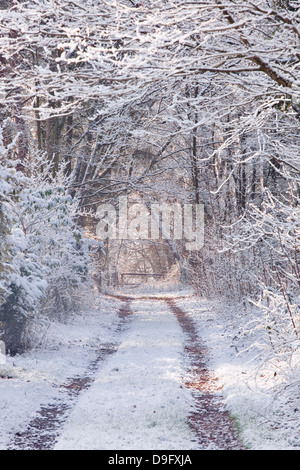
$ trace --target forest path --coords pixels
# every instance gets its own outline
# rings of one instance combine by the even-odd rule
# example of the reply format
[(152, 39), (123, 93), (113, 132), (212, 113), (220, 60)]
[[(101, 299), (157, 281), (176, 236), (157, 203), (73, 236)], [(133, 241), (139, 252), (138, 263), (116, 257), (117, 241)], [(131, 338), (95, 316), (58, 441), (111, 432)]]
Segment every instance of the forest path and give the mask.
[(18, 432), (11, 444), (12, 449), (92, 450), (96, 449), (141, 450), (155, 450), (241, 449), (232, 421), (220, 398), (215, 380), (211, 377), (207, 365), (208, 352), (198, 335), (194, 324), (186, 311), (178, 307), (174, 297), (117, 297), (124, 302), (119, 311), (119, 322), (115, 343), (99, 345), (98, 358), (89, 367), (85, 376), (75, 377), (61, 387), (73, 398), (66, 403), (63, 397), (59, 403), (55, 402), (42, 408), (23, 433)]
[[(40, 408), (33, 419), (29, 423), (25, 430), (16, 433), (9, 446), (9, 450), (52, 450), (64, 424), (76, 403), (78, 399), (79, 394), (90, 387), (95, 379), (95, 374), (98, 370), (102, 362), (106, 360), (109, 356), (115, 353), (119, 345), (116, 341), (111, 343), (102, 343), (98, 345), (96, 357), (88, 366), (85, 374), (72, 377), (65, 383), (60, 384), (61, 398), (54, 401)], [(118, 310), (118, 316), (119, 322), (116, 328), (116, 333), (119, 335), (125, 327), (130, 318), (131, 312), (129, 307), (130, 303), (127, 299), (122, 299), (124, 303), (122, 307)]]
[(216, 379), (212, 377), (207, 365), (208, 355), (208, 351), (198, 334), (196, 327), (192, 320), (184, 310), (176, 305), (176, 301), (167, 298), (166, 302), (176, 317), (181, 327), (185, 334), (184, 353), (188, 360), (188, 379), (185, 383), (186, 387), (190, 388), (195, 402), (194, 406), (194, 410), (189, 413), (189, 422), (191, 427), (195, 432), (197, 436), (199, 445), (201, 449), (241, 450), (242, 445), (238, 438), (234, 424), (229, 413), (225, 408), (216, 392), (218, 388)]

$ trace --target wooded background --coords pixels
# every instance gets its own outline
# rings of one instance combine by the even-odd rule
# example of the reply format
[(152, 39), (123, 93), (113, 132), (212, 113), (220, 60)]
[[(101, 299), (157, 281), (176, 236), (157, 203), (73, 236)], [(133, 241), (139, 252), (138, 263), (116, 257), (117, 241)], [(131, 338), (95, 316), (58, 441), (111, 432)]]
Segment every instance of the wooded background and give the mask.
[[(44, 321), (54, 315), (62, 320), (73, 310), (91, 270), (91, 252), (96, 272), (169, 272), (177, 266), (184, 282), (191, 284), (199, 295), (259, 306), (260, 312), (254, 323), (276, 351), (292, 351), (298, 346), (300, 269), (299, 264), (299, 137), (300, 97), (299, 2), (284, 0), (210, 0), (203, 2), (162, 0), (137, 2), (124, 0), (105, 1), (33, 0), (22, 2), (0, 1), (0, 96), (1, 100), (0, 167), (0, 233), (1, 239), (0, 282), (2, 338), (12, 353), (22, 351), (30, 341), (24, 332), (33, 318)], [(205, 207), (205, 245), (200, 251), (187, 251), (183, 240), (153, 242), (144, 240), (127, 242), (95, 241), (96, 211), (100, 203), (117, 203), (119, 195), (127, 195), (129, 202), (202, 203)]]

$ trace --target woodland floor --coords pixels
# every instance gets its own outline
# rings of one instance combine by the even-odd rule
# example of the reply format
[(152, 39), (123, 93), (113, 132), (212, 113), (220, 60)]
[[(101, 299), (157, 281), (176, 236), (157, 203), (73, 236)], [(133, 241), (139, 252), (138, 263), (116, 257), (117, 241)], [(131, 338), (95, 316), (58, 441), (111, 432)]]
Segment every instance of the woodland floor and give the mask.
[(177, 305), (176, 297), (132, 298), (123, 296), (114, 299), (118, 301), (112, 337), (113, 341), (98, 344), (92, 361), (88, 363), (85, 372), (80, 370), (63, 383), (55, 383), (55, 388), (60, 392), (47, 402), (47, 396), (29, 418), (25, 416), (22, 428), (10, 432), (6, 449), (23, 450), (79, 449), (145, 449), (214, 449), (242, 449), (233, 421), (220, 396), (217, 383), (209, 370), (207, 362), (208, 351), (198, 334), (196, 326), (185, 310)]
[(300, 396), (299, 392), (300, 369), (295, 367), (293, 374), (288, 376), (281, 362), (264, 363), (253, 346), (253, 333), (246, 334), (244, 326), (250, 323), (252, 313), (235, 304), (231, 305), (201, 298), (183, 287), (178, 289), (157, 292), (151, 288), (148, 292), (83, 295), (84, 305), (80, 312), (72, 314), (65, 323), (54, 321), (47, 324), (43, 321), (32, 330), (32, 348), (22, 355), (7, 356), (6, 364), (0, 366), (0, 450), (143, 450), (156, 451), (185, 450), (300, 450)]

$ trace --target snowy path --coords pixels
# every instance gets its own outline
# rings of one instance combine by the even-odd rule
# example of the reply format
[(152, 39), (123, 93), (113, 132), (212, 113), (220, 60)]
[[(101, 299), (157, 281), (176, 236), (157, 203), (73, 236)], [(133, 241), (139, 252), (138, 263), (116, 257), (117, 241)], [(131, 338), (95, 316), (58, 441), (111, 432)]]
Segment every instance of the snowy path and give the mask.
[(92, 387), (82, 395), (66, 424), (55, 448), (60, 449), (184, 449), (197, 448), (197, 438), (187, 424), (187, 413), (192, 403), (190, 391), (182, 386), (182, 378), (185, 372), (181, 363), (181, 354), (183, 342), (183, 334), (175, 317), (163, 303), (159, 301), (159, 306), (153, 306), (153, 302), (133, 301), (132, 308), (135, 313), (129, 328), (123, 335), (123, 340), (118, 350), (101, 369)]
[(206, 351), (191, 320), (185, 312), (177, 306), (176, 300), (135, 298), (137, 299), (119, 301), (119, 308), (114, 320), (115, 326), (110, 336), (110, 342), (99, 344), (97, 356), (89, 365), (85, 373), (75, 374), (64, 386), (64, 393), (57, 399), (42, 408), (21, 432), (17, 432), (9, 444), (9, 448), (69, 450), (75, 449), (94, 450), (163, 450), (236, 449), (240, 448), (229, 416), (214, 392), (214, 384), (211, 380), (205, 362)]

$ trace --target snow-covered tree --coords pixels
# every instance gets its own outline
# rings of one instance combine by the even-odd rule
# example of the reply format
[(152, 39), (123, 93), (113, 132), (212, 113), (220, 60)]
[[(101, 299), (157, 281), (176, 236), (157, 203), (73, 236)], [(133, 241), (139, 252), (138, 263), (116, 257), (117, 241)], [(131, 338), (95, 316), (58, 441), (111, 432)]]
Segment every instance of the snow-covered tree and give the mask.
[[(299, 73), (299, 6), (297, 1), (257, 0), (210, 0), (206, 2), (106, 0), (88, 0), (83, 3), (65, 0), (4, 2), (0, 15), (0, 59), (2, 70), (0, 83), (4, 117), (11, 116), (11, 133), (17, 140), (13, 158), (20, 158), (19, 168), (25, 173), (26, 155), (37, 161), (36, 155), (43, 155), (43, 165), (53, 162), (51, 174), (58, 177), (61, 162), (69, 182), (69, 193), (80, 206), (94, 208), (103, 201), (114, 202), (118, 194), (127, 194), (131, 200), (205, 203), (206, 243), (200, 253), (185, 253), (179, 243), (174, 248), (188, 267), (198, 290), (217, 295), (233, 294), (237, 298), (258, 296), (264, 282), (260, 238), (250, 237), (251, 243), (248, 250), (246, 227), (258, 226), (268, 196), (293, 207), (288, 183), (299, 185), (299, 114), (300, 110)], [(41, 246), (43, 238), (34, 222), (34, 203), (38, 212), (46, 213), (44, 201), (51, 201), (56, 220), (68, 204), (66, 193), (48, 188), (46, 179), (36, 180), (23, 193), (18, 210), (26, 223), (17, 222), (32, 245)], [(57, 245), (68, 245), (58, 236), (53, 225), (46, 223), (45, 227), (54, 240), (51, 250), (56, 261)], [(276, 236), (264, 248), (264, 256), (283, 257), (272, 247), (277, 245)], [(282, 216), (279, 202), (273, 211), (273, 225), (280, 228)], [(55, 263), (40, 249), (43, 267), (54, 268)], [(222, 249), (225, 237), (232, 250)], [(288, 281), (288, 273), (281, 271), (284, 282)], [(41, 166), (35, 174), (43, 174)], [(273, 287), (281, 289), (276, 280)], [(57, 273), (63, 264), (57, 263)]]
[(1, 288), (2, 300), (0, 308), (0, 315), (2, 338), (11, 354), (21, 351), (24, 347), (26, 327), (29, 321), (42, 313), (63, 320), (72, 307), (72, 297), (74, 292), (89, 279), (89, 243), (85, 240), (83, 232), (76, 224), (77, 208), (78, 204), (68, 193), (66, 176), (62, 169), (52, 178), (52, 164), (45, 165), (44, 156), (37, 156), (33, 162), (28, 162), (27, 169), (31, 177), (25, 176), (15, 169), (17, 163), (7, 158), (1, 160), (0, 172), (1, 182), (1, 229)]

